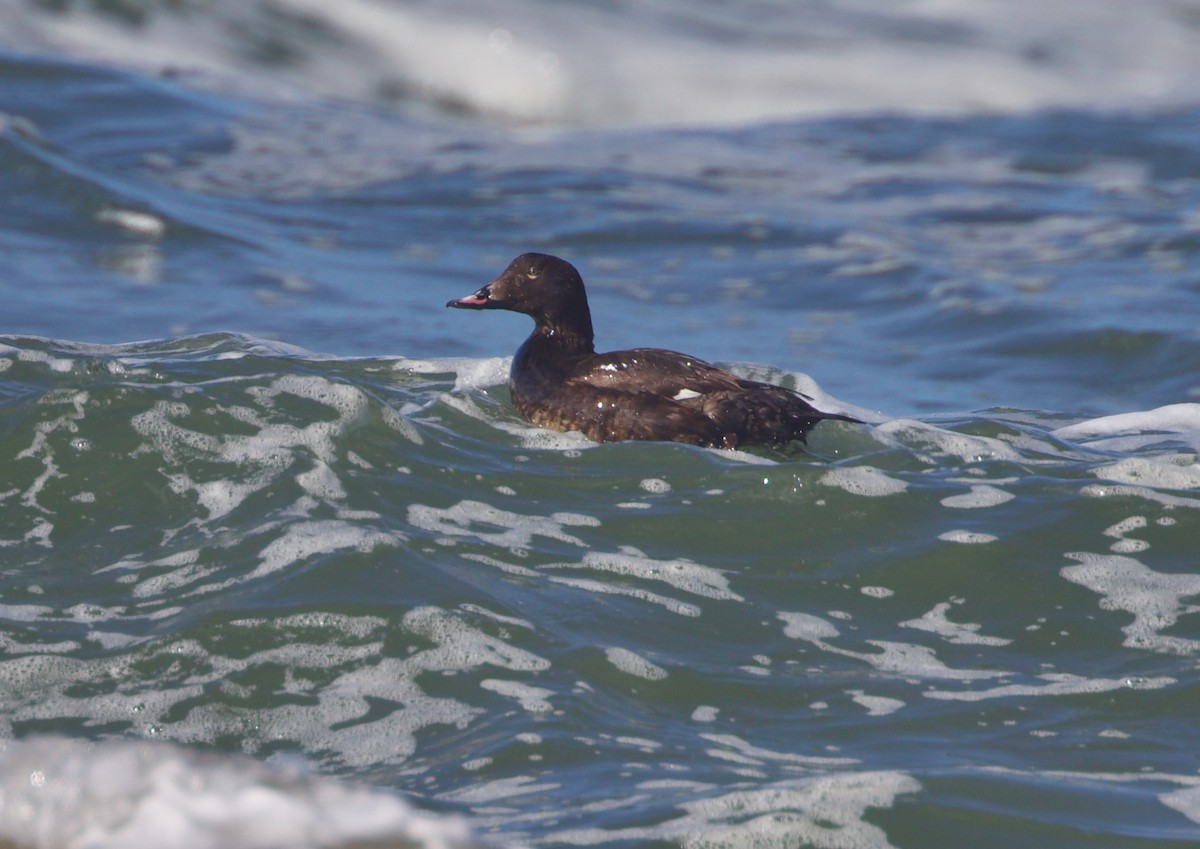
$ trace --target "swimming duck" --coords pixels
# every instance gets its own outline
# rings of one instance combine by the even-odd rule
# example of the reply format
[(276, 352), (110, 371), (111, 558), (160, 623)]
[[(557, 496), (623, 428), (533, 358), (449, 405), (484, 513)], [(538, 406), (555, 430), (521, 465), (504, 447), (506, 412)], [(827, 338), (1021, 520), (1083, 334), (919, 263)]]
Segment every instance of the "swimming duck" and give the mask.
[(594, 441), (647, 440), (670, 441), (727, 449), (753, 445), (780, 447), (795, 441), (805, 442), (807, 432), (821, 420), (860, 421), (849, 416), (823, 412), (812, 406), (804, 395), (790, 389), (738, 377), (703, 360), (666, 349), (642, 348), (596, 354), (592, 322), (583, 280), (572, 264), (555, 256), (527, 252), (514, 259), (499, 277), (468, 296), (448, 301), (446, 307), (477, 310), (504, 309), (530, 315), (536, 324), (531, 335), (519, 348), (512, 362), (508, 387), (517, 412), (536, 425), (560, 431), (580, 431)]

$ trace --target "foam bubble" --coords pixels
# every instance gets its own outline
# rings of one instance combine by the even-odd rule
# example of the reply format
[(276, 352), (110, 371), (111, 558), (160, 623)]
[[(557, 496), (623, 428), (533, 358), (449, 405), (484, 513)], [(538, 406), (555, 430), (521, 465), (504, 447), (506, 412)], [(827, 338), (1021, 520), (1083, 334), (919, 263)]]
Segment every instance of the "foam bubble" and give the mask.
[(661, 605), (671, 612), (680, 615), (691, 617), (698, 617), (702, 610), (696, 605), (683, 602), (663, 595), (639, 588), (607, 583), (601, 581), (575, 578), (551, 577), (550, 582), (575, 588), (584, 592), (622, 596), (649, 603)]
[(524, 795), (540, 793), (558, 788), (559, 784), (549, 783), (539, 783), (531, 776), (513, 776), (469, 785), (459, 789), (439, 794), (439, 799), (461, 804), (476, 805), (508, 799)]
[(1200, 824), (1200, 787), (1189, 787), (1161, 794), (1158, 797), (1162, 804), (1178, 812), (1195, 823)]
[(523, 649), (518, 648), (468, 625), (462, 618), (437, 608), (425, 607), (412, 610), (402, 619), (406, 628), (437, 643), (437, 649), (424, 652), (421, 667), (427, 670), (461, 670), (489, 664), (512, 670), (534, 672), (550, 668), (549, 661)]
[(1170, 433), (1200, 432), (1200, 403), (1183, 403), (1164, 406), (1147, 411), (1140, 411), (1107, 416), (1083, 421), (1056, 429), (1051, 433), (1063, 439), (1073, 439), (1150, 431)]
[(614, 742), (627, 747), (635, 748), (644, 753), (651, 753), (659, 750), (664, 746), (661, 742), (644, 738), (623, 735), (614, 738)]
[(996, 541), (998, 537), (986, 533), (969, 531), (960, 529), (955, 529), (940, 534), (938, 538), (944, 541), (953, 542), (963, 544), (984, 544)]
[(290, 565), (318, 555), (347, 550), (370, 552), (380, 545), (393, 546), (404, 538), (395, 534), (373, 531), (361, 525), (339, 520), (300, 521), (288, 525), (281, 536), (275, 537), (259, 554), (261, 564), (246, 577), (251, 578), (280, 571)]
[(1126, 636), (1124, 644), (1129, 647), (1157, 651), (1186, 654), (1200, 650), (1200, 640), (1164, 635), (1159, 632), (1173, 626), (1181, 615), (1197, 612), (1198, 607), (1182, 605), (1181, 599), (1200, 594), (1200, 576), (1188, 573), (1162, 573), (1152, 570), (1139, 561), (1127, 556), (1077, 552), (1066, 554), (1068, 558), (1079, 561), (1078, 565), (1064, 567), (1059, 573), (1067, 580), (1082, 585), (1103, 596), (1100, 604), (1103, 609), (1124, 611), (1133, 615), (1133, 621), (1121, 629)]
[(867, 695), (863, 690), (852, 690), (848, 692), (854, 702), (867, 709), (868, 716), (883, 716), (893, 713), (906, 705), (905, 701), (887, 697)]
[(922, 786), (908, 775), (897, 772), (876, 771), (838, 773), (772, 782), (755, 780), (750, 788), (743, 787), (715, 796), (704, 794), (680, 804), (681, 814), (662, 823), (618, 829), (582, 829), (555, 833), (554, 841), (577, 845), (624, 842), (633, 843), (668, 843), (684, 845), (773, 846), (813, 845), (881, 849), (891, 845), (883, 829), (863, 819), (868, 808), (890, 808), (898, 795), (918, 793)]
[(52, 371), (59, 373), (69, 373), (75, 368), (75, 360), (63, 357), (56, 357), (44, 351), (26, 348), (18, 350), (17, 359), (23, 362), (39, 363), (46, 366)]
[(1183, 507), (1195, 509), (1200, 509), (1200, 499), (1190, 498), (1160, 492), (1149, 487), (1112, 484), (1096, 484), (1082, 487), (1079, 492), (1087, 497), (1103, 498), (1120, 496), (1137, 497), (1169, 507)]
[(942, 602), (917, 619), (901, 622), (900, 626), (938, 634), (951, 643), (1000, 646), (1012, 643), (1011, 639), (978, 635), (981, 625), (973, 623), (956, 623), (949, 620), (946, 615), (951, 606), (949, 602)]
[(553, 710), (553, 705), (546, 699), (555, 694), (553, 690), (530, 686), (520, 682), (496, 679), (486, 679), (480, 682), (480, 687), (507, 697), (517, 701), (523, 709), (530, 713), (546, 713)]
[(693, 594), (712, 599), (742, 601), (742, 597), (730, 590), (728, 580), (721, 571), (686, 559), (656, 560), (631, 547), (626, 547), (620, 552), (587, 551), (579, 563), (565, 563), (549, 564), (543, 568), (568, 569), (584, 568), (662, 582), (676, 588)]
[[(433, 608), (417, 608), (404, 616), (399, 625), (425, 643), (400, 659), (384, 654), (385, 622), (377, 617), (351, 618), (339, 614), (313, 613), (272, 621), (273, 644), (247, 655), (225, 655), (194, 640), (176, 639), (150, 642), (137, 652), (85, 660), (54, 655), (34, 654), (0, 659), (0, 693), (6, 693), (0, 718), (0, 736), (11, 736), (13, 723), (53, 721), (83, 715), (100, 727), (120, 724), (145, 737), (167, 737), (178, 742), (209, 742), (231, 734), (248, 749), (285, 740), (337, 766), (360, 767), (399, 763), (415, 752), (417, 734), (433, 725), (464, 727), (482, 711), (455, 699), (426, 695), (416, 681), (429, 673), (452, 673), (488, 667), (518, 673), (536, 673), (549, 668), (549, 661), (471, 626), (464, 615)], [(296, 670), (282, 685), (291, 698), (271, 708), (202, 700), (208, 689), (252, 678), (263, 668)], [(234, 646), (248, 643), (249, 635), (237, 635), (236, 629), (253, 630), (255, 643), (264, 638), (263, 620), (245, 619), (227, 623)], [(148, 663), (175, 670), (149, 688), (133, 667)], [(533, 708), (537, 693), (501, 684), (509, 695), (525, 697)], [(380, 716), (371, 716), (373, 702), (397, 706)], [(316, 676), (299, 670), (322, 670)]]
[(671, 490), (671, 486), (667, 481), (657, 478), (649, 478), (641, 481), (639, 485), (642, 489), (650, 493), (659, 494), (665, 493)]
[(1027, 464), (1036, 461), (1022, 455), (1009, 444), (999, 439), (963, 434), (941, 428), (931, 424), (909, 419), (895, 419), (880, 424), (875, 430), (876, 435), (886, 438), (899, 445), (911, 445), (944, 457), (956, 457), (964, 462), (971, 463), (996, 460)]
[[(732, 734), (705, 733), (699, 735), (701, 739), (719, 746), (721, 750), (736, 752), (743, 762), (761, 765), (771, 762), (794, 764), (812, 767), (846, 766), (858, 763), (856, 759), (800, 755), (795, 753), (775, 750), (754, 745), (742, 738)], [(711, 749), (709, 755), (716, 753)]]
[(889, 496), (907, 491), (908, 483), (889, 476), (879, 469), (865, 466), (832, 469), (819, 478), (819, 483), (842, 489), (852, 494), (869, 497)]
[(565, 531), (563, 526), (598, 526), (599, 520), (593, 517), (570, 513), (557, 513), (551, 516), (534, 516), (503, 510), (475, 500), (464, 500), (449, 508), (437, 508), (416, 503), (409, 507), (407, 519), (412, 526), (450, 537), (475, 537), (497, 546), (512, 549), (524, 549), (530, 546), (535, 535), (587, 548), (587, 544), (581, 539)]
[(1179, 458), (1180, 462), (1171, 462), (1169, 458), (1154, 458), (1128, 457), (1111, 464), (1093, 469), (1093, 474), (1103, 479), (1120, 483), (1144, 486), (1160, 489), (1195, 490), (1200, 488), (1200, 463), (1196, 462), (1194, 455)]
[[(971, 702), (999, 698), (1008, 698), (1022, 696), (1060, 696), (1107, 692), (1131, 687), (1129, 679), (1111, 679), (1091, 678), (1063, 673), (1055, 673), (1037, 676), (1044, 684), (1008, 684), (981, 690), (957, 691), (928, 690), (923, 693), (925, 697), (938, 700)], [(1136, 686), (1140, 689), (1160, 689), (1176, 683), (1175, 679), (1166, 677), (1139, 680)]]
[(824, 619), (810, 614), (784, 611), (778, 613), (778, 618), (785, 622), (784, 635), (790, 638), (813, 642), (838, 636), (839, 632), (836, 626)]
[(667, 671), (637, 654), (627, 649), (619, 647), (610, 647), (605, 650), (606, 657), (611, 664), (624, 673), (650, 681), (661, 680), (667, 678)]
[(780, 612), (776, 615), (785, 623), (784, 635), (810, 643), (828, 653), (860, 660), (884, 672), (920, 678), (970, 680), (1001, 676), (1001, 671), (951, 668), (936, 658), (934, 651), (925, 646), (889, 641), (870, 640), (866, 643), (879, 651), (861, 652), (838, 647), (827, 641), (839, 635), (837, 628), (826, 620), (809, 614), (788, 612)]
[(7, 815), (0, 817), (0, 844), (29, 847), (132, 846), (198, 849), (221, 846), (256, 847), (278, 846), (303, 847), (366, 845), (409, 845), (439, 849), (473, 846), (471, 834), (462, 818), (422, 813), (392, 793), (337, 782), (291, 765), (267, 765), (244, 757), (194, 753), (171, 744), (113, 739), (97, 743), (48, 737), (5, 742), (0, 750), (0, 794)]
[[(253, 429), (255, 433), (216, 435), (201, 433), (182, 424), (193, 412), (184, 401), (161, 401), (131, 419), (134, 429), (148, 441), (133, 452), (161, 454), (171, 465), (184, 468), (195, 464), (187, 462), (197, 455), (227, 468), (227, 475), (198, 481), (183, 471), (167, 475), (172, 490), (180, 495), (191, 491), (213, 520), (228, 514), (254, 493), (274, 482), (302, 457), (316, 457), (312, 467), (296, 473), (297, 482), (316, 498), (334, 501), (345, 498), (345, 492), (332, 468), (337, 464), (336, 438), (367, 409), (368, 399), (363, 390), (316, 376), (290, 374), (277, 377), (269, 386), (250, 386), (245, 392), (256, 401), (257, 407), (227, 406), (222, 411)], [(323, 404), (335, 411), (336, 419), (311, 421), (303, 427), (277, 420), (279, 399), (286, 394)]]
[(1150, 547), (1150, 543), (1144, 540), (1127, 538), (1126, 535), (1132, 531), (1147, 527), (1148, 523), (1144, 516), (1132, 516), (1105, 529), (1104, 534), (1117, 540), (1110, 545), (1110, 550), (1118, 553), (1131, 554), (1146, 550)]
[[(42, 513), (54, 514), (39, 503), (39, 499), (45, 487), (51, 480), (65, 477), (56, 460), (56, 453), (49, 436), (56, 432), (77, 433), (81, 422), (85, 416), (85, 406), (91, 398), (87, 392), (63, 390), (50, 392), (41, 399), (41, 404), (52, 404), (69, 408), (60, 416), (37, 423), (32, 443), (15, 455), (17, 459), (30, 458), (41, 460), (43, 468), (21, 495), (22, 503)], [(45, 520), (41, 520), (25, 534), (27, 539), (40, 540), (40, 544), (50, 547), (49, 534), (53, 526)], [(27, 351), (21, 351), (22, 358)]]
[[(289, 524), (259, 552), (259, 564), (253, 569), (225, 579), (204, 584), (199, 582), (219, 572), (221, 564), (203, 566), (195, 563), (198, 552), (190, 550), (144, 565), (177, 567), (163, 574), (155, 575), (138, 583), (133, 594), (140, 597), (159, 596), (188, 585), (196, 585), (187, 595), (214, 593), (238, 584), (256, 580), (317, 556), (348, 550), (369, 552), (380, 546), (395, 546), (405, 538), (397, 533), (373, 531), (361, 524), (338, 519), (311, 521), (300, 521)], [(145, 568), (138, 564), (125, 561), (105, 568)], [(273, 530), (272, 525), (259, 530)]]
[(969, 493), (943, 498), (940, 502), (943, 506), (960, 509), (974, 509), (991, 507), (1011, 501), (1015, 496), (1011, 493), (990, 485), (983, 484), (971, 486)]

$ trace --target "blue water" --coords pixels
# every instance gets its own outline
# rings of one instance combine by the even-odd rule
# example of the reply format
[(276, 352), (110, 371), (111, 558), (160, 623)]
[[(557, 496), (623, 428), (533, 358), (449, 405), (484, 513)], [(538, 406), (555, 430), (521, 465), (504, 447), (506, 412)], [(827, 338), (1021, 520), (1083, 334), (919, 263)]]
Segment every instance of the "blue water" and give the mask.
[[(70, 7), (0, 4), (0, 458), (0, 846), (98, 846), (461, 845), (467, 833), (505, 845), (1160, 847), (1200, 844), (1200, 742), (1195, 720), (1200, 597), (1200, 104), (1196, 4), (1149, 3), (1137, 14), (1085, 5), (946, 3), (940, 13), (876, 6), (757, 4), (757, 16), (662, 0), (618, 8), (520, 2), (503, 21), (471, 8), (363, 2), (332, 9), (289, 3)], [(821, 424), (804, 454), (722, 452), (659, 444), (596, 445), (521, 422), (504, 388), (508, 358), (530, 328), (525, 316), (444, 310), (528, 249), (566, 256), (587, 280), (600, 347), (668, 346), (798, 389), (869, 424)]]

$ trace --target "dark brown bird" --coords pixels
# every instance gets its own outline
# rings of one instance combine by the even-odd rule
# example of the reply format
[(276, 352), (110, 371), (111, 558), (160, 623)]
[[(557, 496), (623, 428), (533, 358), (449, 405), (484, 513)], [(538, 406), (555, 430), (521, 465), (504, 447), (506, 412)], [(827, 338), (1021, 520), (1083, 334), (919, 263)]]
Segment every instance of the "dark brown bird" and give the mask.
[(446, 306), (463, 309), (504, 309), (531, 315), (536, 327), (512, 360), (509, 385), (513, 402), (520, 414), (537, 425), (561, 431), (579, 430), (594, 441), (645, 440), (672, 441), (728, 449), (749, 445), (782, 446), (794, 441), (805, 441), (808, 430), (825, 419), (859, 422), (852, 417), (818, 411), (798, 392), (770, 384), (739, 378), (701, 359), (662, 349), (643, 348), (596, 354), (592, 322), (583, 281), (577, 270), (562, 258), (529, 252), (515, 258), (500, 276), (469, 296), (449, 301)]

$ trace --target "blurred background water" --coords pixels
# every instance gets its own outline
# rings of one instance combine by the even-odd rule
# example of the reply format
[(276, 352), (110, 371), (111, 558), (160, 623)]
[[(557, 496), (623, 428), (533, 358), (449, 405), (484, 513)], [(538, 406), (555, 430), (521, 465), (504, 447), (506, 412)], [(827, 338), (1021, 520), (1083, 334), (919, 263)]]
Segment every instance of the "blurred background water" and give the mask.
[[(0, 736), (0, 846), (628, 845), (882, 847), (1156, 847), (1200, 844), (1200, 737), (1195, 719), (1200, 591), (1200, 2), (1106, 2), (518, 2), (495, 8), (460, 2), (0, 1)], [(586, 277), (601, 349), (651, 345), (686, 351), (802, 390), (871, 424), (820, 426), (803, 455), (729, 453), (658, 444), (596, 445), (526, 426), (507, 403), (507, 359), (530, 328), (523, 316), (445, 311), (527, 249), (566, 256)]]

